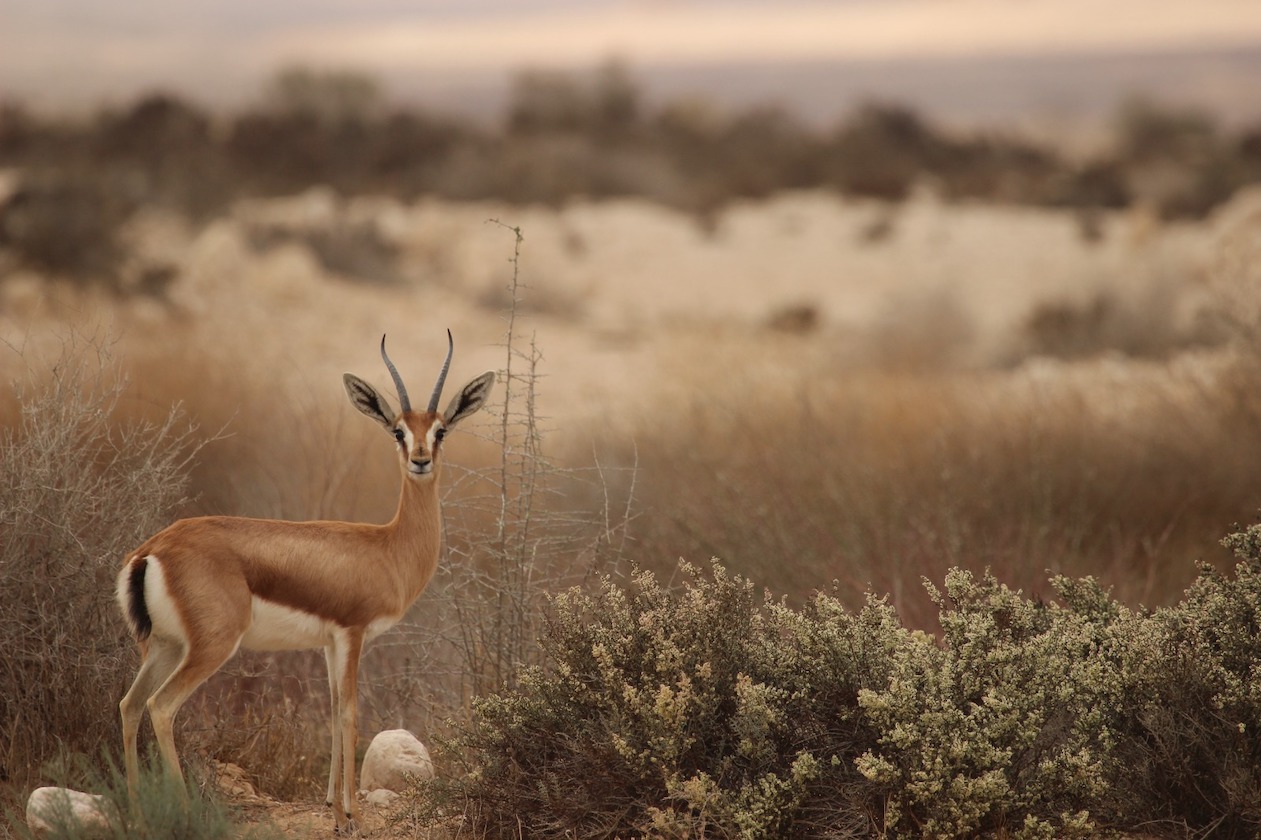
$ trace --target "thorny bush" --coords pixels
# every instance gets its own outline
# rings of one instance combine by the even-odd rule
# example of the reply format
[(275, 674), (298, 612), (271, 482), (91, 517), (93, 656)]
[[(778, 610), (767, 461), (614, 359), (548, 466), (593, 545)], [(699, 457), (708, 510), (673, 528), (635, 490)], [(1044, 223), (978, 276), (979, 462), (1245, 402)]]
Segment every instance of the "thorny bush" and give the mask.
[(187, 466), (199, 443), (176, 408), (157, 421), (127, 417), (120, 404), (125, 386), (111, 359), (108, 342), (77, 336), (66, 339), (60, 358), (45, 370), (28, 356), (29, 382), (14, 386), (18, 415), (0, 431), (0, 582), (6, 593), (0, 624), (0, 781), (26, 782), (39, 771), (40, 764), (62, 752), (96, 755), (104, 745), (119, 743), (117, 703), (125, 688), (135, 651), (113, 604), (114, 582), (123, 554), (167, 521), (187, 496)]
[(443, 750), (447, 773), (416, 791), (412, 813), (421, 823), (455, 825), (475, 836), (862, 837), (1088, 837), (1131, 831), (1162, 837), (1256, 837), (1261, 823), (1261, 530), (1258, 525), (1225, 540), (1242, 558), (1231, 576), (1206, 566), (1178, 605), (1153, 611), (1124, 607), (1093, 579), (1053, 578), (1057, 602), (1033, 600), (987, 576), (952, 570), (940, 590), (925, 582), (939, 610), (940, 636), (905, 628), (887, 602), (871, 598), (857, 614), (822, 592), (799, 610), (755, 594), (752, 585), (715, 564), (709, 576), (687, 566), (684, 585), (669, 589), (645, 572), (624, 587), (609, 579), (594, 594), (573, 590), (557, 597), (544, 639), (545, 665), (528, 670), (514, 689), (477, 701), (472, 718)]

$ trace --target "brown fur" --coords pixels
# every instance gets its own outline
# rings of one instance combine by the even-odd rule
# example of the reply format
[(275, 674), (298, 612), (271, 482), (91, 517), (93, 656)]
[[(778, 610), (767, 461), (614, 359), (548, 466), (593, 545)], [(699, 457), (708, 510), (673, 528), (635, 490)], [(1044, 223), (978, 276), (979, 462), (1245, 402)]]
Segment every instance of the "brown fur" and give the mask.
[[(380, 617), (401, 615), (426, 587), (436, 568), (440, 544), (440, 516), (436, 475), (425, 479), (425, 488), (406, 480), (398, 514), (390, 524), (376, 525), (323, 521), (300, 522), (222, 517), (205, 517), (178, 521), (143, 544), (135, 553), (140, 558), (153, 554), (160, 559), (176, 605), (196, 603), (202, 612), (218, 601), (231, 601), (233, 606), (246, 608), (251, 595), (326, 619), (344, 628), (363, 626)], [(192, 633), (203, 621), (184, 614), (185, 627)]]

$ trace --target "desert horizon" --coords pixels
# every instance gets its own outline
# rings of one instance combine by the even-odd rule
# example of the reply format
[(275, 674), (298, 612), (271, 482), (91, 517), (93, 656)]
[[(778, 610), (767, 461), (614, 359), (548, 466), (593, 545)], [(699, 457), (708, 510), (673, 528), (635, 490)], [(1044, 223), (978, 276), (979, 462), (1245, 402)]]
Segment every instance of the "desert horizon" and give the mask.
[(408, 6), (386, 2), (354, 7), (332, 2), (316, 6), (225, 4), (195, 13), (140, 5), (121, 10), (79, 0), (79, 5), (14, 2), (0, 12), (0, 96), (43, 113), (77, 113), (125, 103), (156, 90), (181, 95), (215, 109), (246, 108), (275, 73), (293, 66), (364, 74), (378, 80), (390, 101), (485, 120), (498, 119), (515, 77), (528, 70), (587, 74), (610, 62), (620, 63), (639, 79), (650, 102), (696, 96), (733, 109), (779, 104), (813, 124), (828, 124), (867, 100), (903, 103), (950, 124), (1047, 127), (1067, 133), (1092, 129), (1126, 98), (1146, 96), (1175, 105), (1201, 108), (1232, 125), (1261, 116), (1261, 10), (1246, 1), (1224, 0), (1192, 7), (1172, 0), (1149, 3), (1114, 0), (1103, 10), (1095, 3), (1040, 1), (1015, 5), (992, 0), (812, 3), (536, 3)]

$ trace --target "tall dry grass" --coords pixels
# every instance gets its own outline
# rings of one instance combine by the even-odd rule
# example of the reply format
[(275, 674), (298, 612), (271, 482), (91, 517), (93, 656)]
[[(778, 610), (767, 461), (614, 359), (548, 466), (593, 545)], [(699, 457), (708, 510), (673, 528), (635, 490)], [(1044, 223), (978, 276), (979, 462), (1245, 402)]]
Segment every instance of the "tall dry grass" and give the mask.
[(168, 407), (154, 420), (129, 416), (125, 396), (127, 385), (109, 339), (68, 332), (55, 358), (43, 358), (33, 350), (5, 345), (0, 352), (17, 355), (20, 375), (11, 388), (15, 413), (3, 416), (0, 430), (0, 582), (6, 594), (0, 620), (0, 783), (27, 784), (40, 776), (43, 763), (75, 754), (93, 756), (119, 741), (117, 703), (127, 684), (133, 645), (113, 602), (114, 581), (122, 555), (167, 522), (188, 498), (188, 466), (203, 442), (178, 407)]
[[(603, 495), (599, 468), (560, 467), (551, 461), (543, 441), (550, 432), (540, 406), (541, 352), (517, 318), (523, 285), (517, 270), (521, 232), (509, 228), (515, 238), (503, 343), (502, 397), (447, 442), (444, 487), (445, 554), (432, 585), (394, 631), (367, 648), (361, 670), (360, 710), (363, 734), (404, 726), (425, 738), (465, 711), (474, 696), (512, 683), (520, 667), (537, 657), (537, 632), (549, 594), (615, 567), (625, 508), (579, 504)], [(191, 498), (180, 513), (384, 522), (394, 511), (401, 479), (388, 439), (347, 409), (340, 383), (308, 383), (289, 365), (237, 358), (231, 348), (201, 346), (195, 329), (189, 342), (156, 355), (138, 349), (130, 359), (135, 384), (127, 397), (132, 414), (147, 418), (175, 400), (202, 427), (222, 430), (186, 468)], [(316, 796), (327, 774), (329, 713), (323, 657), (317, 652), (262, 653), (242, 651), (181, 709), (177, 735), (185, 754), (239, 764), (269, 794), (300, 799)], [(403, 372), (410, 380), (427, 374), (409, 363)], [(130, 673), (125, 650), (118, 667)], [(114, 606), (98, 593), (108, 615)]]
[(1235, 523), (1252, 521), (1261, 502), (1261, 441), (1254, 435), (1261, 407), (1251, 396), (1261, 384), (1261, 365), (1249, 354), (1202, 376), (1190, 360), (1168, 363), (1036, 364), (1018, 372), (786, 374), (777, 382), (734, 380), (688, 397), (671, 397), (668, 422), (655, 412), (624, 439), (605, 440), (609, 460), (637, 458), (639, 481), (629, 557), (667, 575), (680, 555), (697, 563), (712, 556), (771, 591), (802, 597), (837, 580), (858, 606), (867, 590), (889, 594), (907, 623), (927, 627), (935, 613), (919, 581), (940, 578), (950, 567), (994, 571), (1001, 581), (1035, 592), (1045, 585), (1046, 572), (1098, 576), (1129, 603), (1166, 604), (1195, 575), (1194, 560), (1225, 560), (1215, 541)]

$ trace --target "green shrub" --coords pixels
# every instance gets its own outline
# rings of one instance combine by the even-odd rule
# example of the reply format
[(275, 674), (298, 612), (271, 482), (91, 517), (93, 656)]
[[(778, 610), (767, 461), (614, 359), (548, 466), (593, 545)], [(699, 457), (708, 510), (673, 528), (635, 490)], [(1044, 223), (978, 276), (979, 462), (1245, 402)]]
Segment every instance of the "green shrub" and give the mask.
[(1118, 819), (1125, 823), (1155, 821), (1175, 831), (1229, 838), (1252, 838), (1261, 833), (1261, 689), (1261, 529), (1255, 525), (1222, 541), (1242, 558), (1231, 578), (1206, 565), (1179, 604), (1133, 620), (1124, 664), (1124, 692), (1116, 720), (1118, 773), (1113, 785)]
[(686, 582), (672, 590), (644, 572), (623, 588), (609, 579), (592, 595), (575, 590), (558, 597), (542, 644), (548, 663), (525, 672), (515, 689), (479, 700), (459, 736), (443, 747), (449, 774), (419, 790), (412, 805), (423, 823), (447, 823), (458, 814), (475, 837), (534, 836), (1065, 838), (1141, 830), (1146, 836), (1255, 838), (1261, 823), (1261, 592), (1260, 525), (1226, 540), (1244, 559), (1232, 578), (1205, 566), (1179, 605), (1152, 612), (1127, 608), (1092, 579), (1053, 578), (1056, 604), (1028, 598), (993, 578), (952, 569), (941, 589), (927, 585), (939, 612), (940, 636), (906, 629), (886, 602), (871, 599), (855, 614), (831, 594), (819, 594), (799, 610), (755, 595), (752, 585), (715, 564), (710, 578), (685, 565)]
[(852, 765), (857, 748), (872, 741), (858, 710), (858, 690), (883, 681), (882, 670), (896, 636), (896, 621), (888, 607), (874, 603), (855, 617), (826, 595), (801, 612), (763, 602), (748, 583), (714, 566), (712, 581), (686, 566), (688, 581), (677, 594), (661, 586), (651, 574), (641, 572), (626, 590), (607, 580), (595, 595), (573, 590), (557, 598), (543, 644), (551, 666), (526, 672), (517, 690), (478, 701), (474, 720), (448, 750), (465, 770), (427, 790), (434, 816), (457, 809), (470, 815), (473, 830), (492, 836), (622, 835), (803, 836), (828, 825), (841, 832), (864, 831), (870, 821), (860, 792), (868, 787)]
[(881, 733), (878, 746), (858, 759), (861, 772), (879, 785), (885, 802), (884, 831), (895, 836), (965, 837), (1001, 829), (1016, 837), (1092, 836), (1096, 828), (1083, 806), (1103, 790), (1110, 741), (1105, 710), (1114, 707), (1116, 683), (1092, 624), (1069, 610), (1028, 600), (987, 575), (978, 582), (970, 573), (955, 569), (947, 575), (944, 594), (927, 585), (941, 611), (942, 643), (924, 634), (909, 634), (893, 657), (892, 677), (885, 688), (863, 692), (860, 705)]

